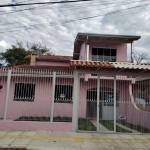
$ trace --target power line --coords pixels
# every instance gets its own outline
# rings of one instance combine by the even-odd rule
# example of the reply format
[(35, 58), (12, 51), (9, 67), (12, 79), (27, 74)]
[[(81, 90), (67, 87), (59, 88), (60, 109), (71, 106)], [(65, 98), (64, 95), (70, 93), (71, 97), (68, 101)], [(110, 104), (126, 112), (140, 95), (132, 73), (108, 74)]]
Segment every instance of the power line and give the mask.
[[(0, 11), (0, 12), (6, 12), (6, 13), (0, 14), (0, 15), (11, 14), (11, 13), (16, 13), (16, 12), (26, 11), (26, 10), (35, 10), (35, 9), (42, 9), (41, 7), (45, 7), (45, 6), (48, 6), (48, 4), (45, 5), (39, 6), (38, 7), (26, 8), (26, 9), (20, 9), (21, 10), (9, 11), (9, 12), (6, 12), (6, 11)], [(114, 4), (114, 2), (113, 3), (111, 2), (111, 3), (106, 3), (104, 4), (102, 3), (99, 5)], [(86, 5), (85, 4), (83, 5), (82, 6), (86, 6), (89, 5), (90, 3), (87, 3)], [(78, 7), (82, 5), (73, 5), (73, 7), (76, 6)], [(47, 7), (45, 9), (49, 9), (49, 7)], [(96, 2), (92, 2), (92, 4)], [(54, 7), (51, 7), (51, 8), (54, 8)], [(69, 6), (68, 4), (67, 6)], [(99, 2), (98, 2), (99, 3)], [(56, 7), (56, 6), (55, 7)], [(62, 7), (62, 6), (61, 6)]]
[[(90, 12), (97, 11), (97, 9), (92, 10), (86, 11), (81, 12), (73, 13), (73, 15), (76, 14), (78, 14)], [(110, 8), (117, 7), (118, 6), (122, 6), (123, 4), (118, 4), (118, 5), (107, 7), (107, 9)], [(11, 24), (20, 23), (20, 21), (11, 23), (0, 24), (0, 25), (4, 25)], [(46, 14), (51, 12), (53, 11), (47, 11), (49, 12), (41, 13), (40, 12), (40, 16), (42, 14)], [(124, 6), (126, 4), (127, 5), (135, 2), (129, 2), (124, 4)], [(142, 1), (143, 3), (143, 0), (139, 1), (134, 1), (137, 2), (141, 2)], [(106, 9), (106, 7), (104, 8), (99, 9), (101, 10)], [(38, 21), (36, 20), (30, 20), (30, 22), (33, 21)], [(25, 22), (29, 22), (27, 21), (22, 21)], [(37, 16), (39, 14), (38, 12)], [(39, 19), (37, 20), (42, 20), (40, 19)], [(94, 6), (93, 4), (92, 6)], [(0, 29), (2, 29), (1, 27)], [(96, 4), (96, 6), (97, 6), (97, 5)]]
[[(140, 5), (136, 6), (121, 10), (113, 11), (108, 13), (102, 14), (100, 14), (92, 16), (80, 18), (75, 19), (77, 18), (71, 20), (67, 20), (63, 22), (60, 23), (63, 24), (77, 21), (90, 19), (102, 16), (107, 15), (109, 15), (117, 13), (124, 12), (124, 11), (136, 8), (141, 7), (148, 5), (150, 5), (150, 3), (146, 3), (148, 4)], [(40, 25), (42, 25), (42, 27), (53, 26), (58, 25), (58, 23), (56, 23), (49, 25), (50, 24), (46, 25), (48, 24), (44, 25), (40, 24), (29, 25), (34, 27), (22, 26), (20, 27), (25, 27), (29, 29), (32, 29), (39, 26)], [(1, 33), (9, 32), (22, 31), (20, 30), (9, 30), (11, 31), (6, 31), (0, 32)], [(10, 28), (5, 28), (8, 29)]]
[(55, 4), (68, 3), (73, 3), (85, 1), (94, 1), (92, 0), (75, 0), (77, 1), (73, 0), (71, 1), (66, 1), (52, 2), (46, 2), (32, 3), (25, 3), (21, 4), (23, 3), (19, 4), (12, 4), (0, 5), (0, 7), (7, 7), (18, 6), (31, 5), (35, 5), (48, 4), (52, 4), (50, 5)]
[(20, 4), (25, 2), (34, 1), (32, 0), (25, 0), (27, 1), (18, 2), (15, 4)]

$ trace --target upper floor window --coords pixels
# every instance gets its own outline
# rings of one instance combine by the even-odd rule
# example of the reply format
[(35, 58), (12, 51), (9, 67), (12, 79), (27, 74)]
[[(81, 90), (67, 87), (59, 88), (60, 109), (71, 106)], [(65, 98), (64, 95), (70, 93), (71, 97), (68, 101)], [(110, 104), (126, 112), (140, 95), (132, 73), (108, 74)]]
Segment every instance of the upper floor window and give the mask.
[(92, 48), (92, 61), (105, 61), (112, 62), (116, 62), (116, 49), (104, 48)]

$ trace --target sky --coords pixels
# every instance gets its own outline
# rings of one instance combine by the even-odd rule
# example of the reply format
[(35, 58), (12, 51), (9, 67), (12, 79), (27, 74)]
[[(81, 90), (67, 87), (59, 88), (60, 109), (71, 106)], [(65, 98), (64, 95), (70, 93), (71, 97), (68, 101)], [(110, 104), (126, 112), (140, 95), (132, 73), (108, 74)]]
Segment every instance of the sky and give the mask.
[[(83, 32), (105, 34), (137, 35), (142, 38), (134, 43), (134, 53), (143, 52), (148, 54), (146, 55), (150, 55), (150, 0), (110, 0), (95, 0), (87, 2), (69, 3), (65, 4), (45, 5), (40, 5), (20, 6), (0, 8), (0, 52), (4, 52), (13, 45), (15, 45), (17, 41), (33, 43), (40, 43), (46, 46), (52, 50), (55, 54), (60, 55), (72, 55), (73, 53), (74, 40), (78, 32)], [(0, 0), (0, 5), (7, 4), (23, 3), (42, 2), (55, 1), (53, 0)], [(130, 45), (128, 45), (128, 53), (130, 50)], [(24, 9), (29, 9), (31, 10), (18, 11)], [(88, 17), (92, 17), (89, 19), (83, 19)], [(59, 1), (61, 0), (54, 0)]]

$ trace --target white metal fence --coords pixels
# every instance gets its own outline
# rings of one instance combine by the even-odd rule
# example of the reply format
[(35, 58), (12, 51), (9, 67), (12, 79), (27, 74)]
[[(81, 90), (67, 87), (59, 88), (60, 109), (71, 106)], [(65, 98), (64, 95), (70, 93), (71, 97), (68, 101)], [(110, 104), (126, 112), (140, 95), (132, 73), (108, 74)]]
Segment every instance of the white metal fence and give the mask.
[(0, 68), (0, 87), (3, 87), (0, 90), (0, 118), (5, 120), (22, 121), (65, 122), (72, 122), (73, 127), (73, 131), (80, 130), (102, 132), (115, 132), (138, 133), (150, 133), (150, 78), (143, 76), (138, 77), (118, 75), (113, 76), (109, 74), (104, 75), (80, 72), (73, 72), (66, 68), (55, 67), (54, 69), (50, 68), (29, 68)]

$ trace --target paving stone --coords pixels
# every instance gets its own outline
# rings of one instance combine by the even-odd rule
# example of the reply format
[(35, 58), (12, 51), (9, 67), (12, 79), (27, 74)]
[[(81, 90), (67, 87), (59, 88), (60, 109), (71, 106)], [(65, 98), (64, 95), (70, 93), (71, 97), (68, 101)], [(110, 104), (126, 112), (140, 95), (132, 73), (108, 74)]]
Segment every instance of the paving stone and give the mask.
[(8, 136), (17, 136), (22, 134), (24, 132), (20, 131), (11, 131), (6, 134)]
[(94, 148), (92, 149), (97, 148), (99, 147), (94, 143), (92, 142), (83, 142), (83, 145), (82, 143), (81, 148), (91, 149)]
[(121, 137), (119, 135), (115, 134), (106, 134), (106, 137), (109, 139), (121, 139)]
[(93, 138), (106, 139), (107, 139), (107, 136), (104, 134), (97, 133), (93, 133), (91, 134)]
[(89, 133), (79, 133), (79, 137), (80, 136), (83, 138), (93, 138), (93, 136)]
[(98, 143), (97, 145), (99, 149), (115, 149), (114, 145), (112, 143), (108, 143), (107, 142), (103, 143)]
[(134, 139), (146, 139), (148, 138), (143, 135), (132, 135)]
[(66, 137), (75, 137), (79, 135), (79, 133), (71, 132), (65, 132), (64, 135)]
[(14, 145), (28, 145), (31, 140), (32, 139), (16, 139), (16, 140), (12, 142), (11, 146)]
[(50, 136), (51, 135), (51, 131), (36, 131), (38, 132), (34, 135), (43, 136)]
[(29, 146), (45, 146), (43, 147), (48, 146), (49, 146), (50, 143), (52, 147), (53, 143), (53, 141), (43, 140), (38, 140), (34, 139), (33, 141), (32, 139), (28, 145)]
[(0, 139), (0, 145), (9, 145), (16, 139)]
[(144, 143), (144, 145), (146, 145), (149, 149), (150, 147), (150, 142), (148, 143)]
[(123, 134), (118, 134), (118, 136), (119, 136), (123, 139), (133, 139), (135, 138), (131, 135), (125, 134), (127, 135)]
[(66, 132), (62, 132), (55, 131), (51, 132), (51, 136), (62, 137), (64, 137), (65, 133)]
[(9, 131), (0, 131), (0, 136), (2, 136), (6, 135)]
[(22, 133), (21, 136), (29, 136), (36, 135), (37, 131), (26, 131)]
[(131, 150), (131, 146), (130, 146), (126, 143), (113, 143), (113, 146), (117, 149), (126, 149), (130, 148)]
[(139, 143), (128, 143), (130, 147), (134, 149), (137, 149), (142, 148), (140, 149), (148, 148), (145, 144)]

